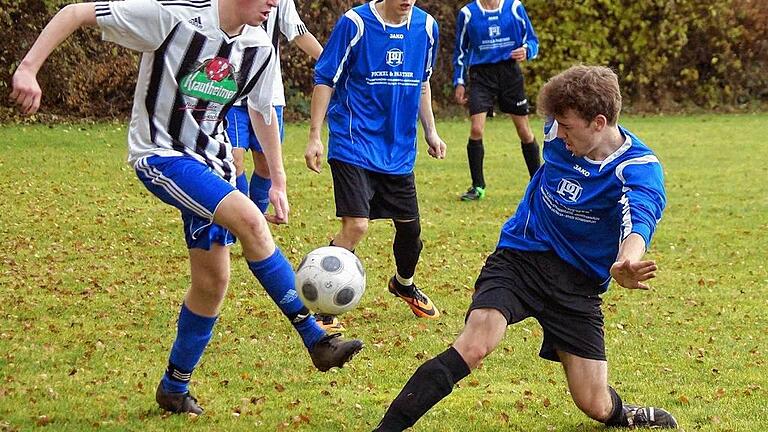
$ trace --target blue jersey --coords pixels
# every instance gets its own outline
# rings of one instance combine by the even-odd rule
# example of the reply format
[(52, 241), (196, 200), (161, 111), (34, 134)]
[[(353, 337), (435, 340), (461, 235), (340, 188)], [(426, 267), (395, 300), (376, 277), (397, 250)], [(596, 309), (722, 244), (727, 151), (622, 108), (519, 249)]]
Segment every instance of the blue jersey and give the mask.
[(660, 162), (650, 149), (634, 135), (620, 127), (625, 143), (604, 161), (593, 161), (585, 157), (575, 157), (566, 149), (564, 141), (557, 137), (557, 121), (545, 126), (544, 153), (545, 163), (531, 180), (514, 216), (507, 221), (502, 229), (498, 247), (529, 251), (553, 250), (561, 258), (589, 276), (601, 281), (603, 291), (607, 290), (610, 279), (609, 271), (617, 256), (620, 243), (631, 233), (638, 233), (649, 245), (666, 203), (663, 174)]
[(526, 47), (527, 59), (534, 59), (538, 54), (538, 39), (530, 20), (524, 7), (519, 0), (501, 0), (498, 8), (494, 10), (485, 10), (478, 0), (464, 6), (458, 13), (456, 24), (456, 37), (454, 53), (454, 73), (453, 80), (454, 86), (465, 84), (469, 67), (474, 65), (498, 63), (509, 59), (512, 51), (522, 46)]
[(327, 113), (329, 133), (328, 158), (342, 161), (368, 170), (389, 174), (407, 174), (413, 171), (416, 154), (417, 124), (422, 82), (428, 81), (434, 65), (438, 41), (438, 26), (433, 17), (417, 7), (413, 7), (407, 21), (400, 25), (386, 24), (376, 11), (375, 0), (347, 11), (337, 23), (315, 67), (314, 82), (335, 88)]

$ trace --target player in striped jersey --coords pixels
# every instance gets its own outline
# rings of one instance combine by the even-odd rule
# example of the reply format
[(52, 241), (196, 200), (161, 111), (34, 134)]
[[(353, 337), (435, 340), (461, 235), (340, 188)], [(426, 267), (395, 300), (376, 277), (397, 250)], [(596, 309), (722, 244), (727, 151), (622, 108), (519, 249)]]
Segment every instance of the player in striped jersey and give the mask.
[(328, 159), (333, 177), (336, 213), (341, 219), (341, 229), (330, 244), (353, 250), (366, 234), (370, 219), (391, 219), (395, 227), (393, 250), (397, 272), (388, 282), (388, 291), (406, 302), (417, 317), (438, 318), (439, 312), (430, 299), (413, 282), (415, 270), (422, 248), (420, 219), (413, 170), (416, 156), (417, 124), (420, 118), (431, 157), (444, 159), (446, 146), (435, 129), (429, 80), (435, 60), (439, 35), (437, 24), (431, 15), (414, 6), (415, 0), (373, 0), (348, 11), (339, 19), (315, 68), (315, 86), (312, 99), (310, 132), (305, 158), (308, 168), (316, 172), (320, 171), (323, 148), (320, 133), (327, 112), (329, 133)]
[(529, 317), (535, 317), (543, 328), (542, 358), (562, 363), (571, 396), (578, 408), (594, 420), (616, 427), (677, 428), (677, 421), (664, 409), (624, 404), (616, 390), (609, 386), (600, 295), (606, 291), (612, 277), (620, 286), (631, 289), (649, 289), (645, 282), (654, 277), (658, 268), (653, 260), (642, 260), (666, 204), (662, 167), (653, 152), (634, 135), (617, 123), (622, 103), (617, 76), (606, 67), (575, 66), (552, 78), (541, 90), (537, 105), (549, 119), (545, 128), (544, 163), (531, 180), (515, 214), (503, 227), (497, 249), (487, 260), (478, 278), (464, 329), (452, 347), (420, 366), (390, 406), (376, 431), (401, 431), (411, 426), (435, 404), (450, 394), (456, 383), (465, 377), (499, 344), (508, 326)]
[(250, 199), (235, 189), (231, 146), (223, 138), (222, 117), (234, 102), (246, 96), (254, 128), (262, 143), (273, 181), (269, 196), (276, 213), (266, 216), (272, 223), (286, 223), (289, 209), (275, 110), (272, 106), (272, 83), (277, 79), (275, 51), (261, 26), (278, 0), (130, 0), (122, 1), (72, 4), (62, 9), (44, 29), (13, 75), (11, 97), (25, 113), (33, 113), (39, 108), (41, 93), (36, 76), (43, 62), (60, 43), (81, 26), (99, 25), (103, 38), (142, 53), (128, 138), (129, 160), (143, 184), (162, 201), (180, 209), (190, 258), (191, 284), (182, 304), (177, 329), (166, 372), (156, 390), (156, 400), (163, 410), (201, 414), (203, 410), (188, 390), (189, 379), (212, 335), (212, 331), (226, 292), (230, 273), (229, 247), (234, 241), (233, 234), (240, 238), (249, 268), (300, 335), (316, 367), (322, 371), (341, 366), (363, 347), (360, 340), (344, 340), (321, 329), (296, 294), (292, 267), (274, 243), (264, 216)]
[(539, 149), (528, 121), (528, 105), (520, 63), (536, 57), (538, 53), (538, 39), (523, 4), (518, 0), (476, 0), (461, 8), (457, 17), (454, 56), (454, 74), (455, 100), (462, 105), (468, 104), (471, 123), (471, 128), (467, 146), (467, 152), (472, 185), (460, 198), (465, 201), (479, 200), (485, 196), (486, 186), (483, 170), (484, 149), (483, 136), (487, 113), (498, 99), (500, 111), (510, 114), (521, 142), (521, 149), (531, 178), (540, 165)]
[[(227, 132), (233, 147), (233, 153), (237, 176), (237, 186), (240, 191), (250, 196), (262, 212), (266, 212), (269, 202), (269, 191), (271, 184), (268, 166), (259, 142), (251, 126), (248, 114), (247, 105), (244, 100), (235, 104), (227, 113)], [(277, 78), (273, 83), (273, 98), (272, 103), (275, 108), (280, 129), (280, 138), (283, 139), (283, 111), (286, 104), (283, 81), (281, 76), (279, 33), (283, 34), (289, 42), (293, 43), (308, 55), (316, 60), (322, 51), (322, 47), (298, 15), (294, 0), (278, 0), (278, 4), (263, 25), (275, 49), (277, 61)], [(250, 186), (244, 171), (244, 155), (247, 150), (251, 150), (254, 168), (250, 181)]]

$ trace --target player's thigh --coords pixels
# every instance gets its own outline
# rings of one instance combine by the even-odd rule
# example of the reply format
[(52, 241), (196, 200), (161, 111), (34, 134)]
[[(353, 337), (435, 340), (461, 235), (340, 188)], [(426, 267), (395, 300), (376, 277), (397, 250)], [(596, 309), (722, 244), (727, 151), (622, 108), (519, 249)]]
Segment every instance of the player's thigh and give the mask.
[(370, 172), (360, 167), (335, 159), (329, 159), (329, 164), (333, 181), (333, 187), (336, 212), (336, 217), (370, 218), (370, 202), (374, 194)]
[(149, 156), (138, 160), (135, 165), (136, 174), (148, 190), (164, 202), (175, 207), (183, 212), (189, 212), (209, 221), (213, 219), (215, 211), (225, 197), (236, 191), (235, 187), (212, 170), (205, 164), (189, 156), (175, 156), (171, 157)]
[(370, 219), (391, 219), (401, 221), (411, 221), (419, 218), (419, 206), (415, 183), (415, 175), (412, 173), (400, 175), (394, 175), (378, 173), (372, 173), (372, 180), (373, 188), (375, 192), (371, 200), (370, 209)]
[(499, 99), (499, 107), (502, 112), (519, 116), (527, 116), (529, 109), (528, 99), (525, 93), (524, 79), (520, 70), (519, 65), (515, 62), (510, 63), (505, 63), (499, 69), (499, 73), (505, 85), (499, 87), (498, 97)]
[(208, 250), (200, 248), (193, 248), (189, 249), (189, 255), (191, 275), (192, 288), (214, 290), (219, 291), (225, 289), (228, 285), (230, 274), (230, 247), (220, 244), (212, 244)]

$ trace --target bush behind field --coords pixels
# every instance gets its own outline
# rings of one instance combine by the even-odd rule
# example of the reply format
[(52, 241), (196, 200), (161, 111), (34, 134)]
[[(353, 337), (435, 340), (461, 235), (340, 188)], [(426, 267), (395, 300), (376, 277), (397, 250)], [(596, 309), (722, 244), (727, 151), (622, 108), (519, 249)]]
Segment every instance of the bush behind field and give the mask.
[[(531, 100), (548, 77), (575, 63), (605, 64), (619, 71), (627, 105), (634, 111), (660, 111), (690, 107), (729, 109), (762, 106), (768, 100), (768, 19), (768, 2), (761, 0), (727, 0), (719, 2), (702, 2), (698, 0), (586, 0), (579, 2), (560, 0), (525, 0), (525, 4), (540, 38), (540, 57), (524, 66)], [(130, 110), (138, 56), (116, 45), (101, 43), (98, 31), (92, 29), (76, 33), (53, 55), (39, 75), (44, 94), (44, 113), (98, 118), (127, 116)], [(49, 0), (0, 0), (0, 22), (4, 30), (0, 44), (0, 90), (7, 93), (11, 74), (46, 22), (63, 3)], [(458, 112), (452, 101), (452, 59), (455, 18), (458, 10), (466, 1), (422, 0), (417, 3), (440, 22), (441, 34), (440, 56), (433, 80), (433, 92), (437, 114), (446, 115)], [(296, 47), (284, 43), (282, 57), (288, 103), (292, 108), (287, 114), (294, 119), (308, 116), (313, 62)], [(345, 0), (298, 1), (299, 13), (321, 43), (326, 41), (333, 26), (343, 11), (360, 2)], [(14, 115), (6, 106), (0, 109), (0, 121)]]

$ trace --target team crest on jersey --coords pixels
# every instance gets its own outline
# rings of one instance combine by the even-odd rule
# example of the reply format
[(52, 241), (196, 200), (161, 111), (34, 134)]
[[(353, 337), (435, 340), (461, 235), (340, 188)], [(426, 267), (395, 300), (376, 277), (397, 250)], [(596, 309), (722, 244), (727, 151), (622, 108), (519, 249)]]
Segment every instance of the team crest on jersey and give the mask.
[(394, 67), (398, 66), (403, 64), (403, 59), (404, 55), (403, 51), (397, 48), (393, 48), (388, 50), (386, 54), (386, 62), (389, 66)]
[(568, 201), (573, 202), (577, 202), (582, 193), (582, 187), (577, 181), (568, 179), (561, 179), (559, 184), (557, 188), (557, 193), (563, 198)]
[(501, 35), (500, 26), (490, 26), (488, 27), (489, 37), (493, 38), (498, 37)]
[(182, 94), (202, 100), (218, 103), (223, 105), (234, 99), (238, 92), (238, 87), (236, 79), (234, 67), (226, 58), (220, 57), (215, 57), (204, 62), (193, 70), (193, 71), (182, 78), (179, 88)]

